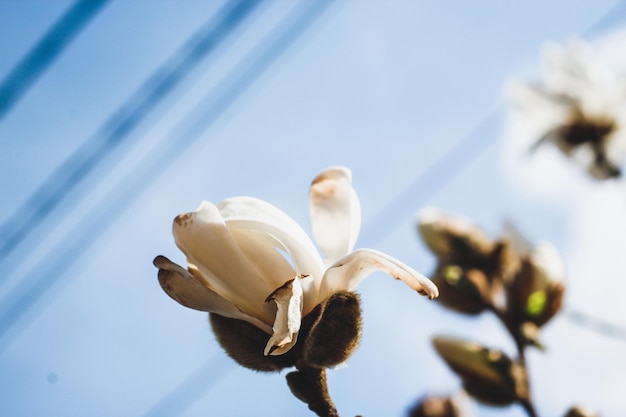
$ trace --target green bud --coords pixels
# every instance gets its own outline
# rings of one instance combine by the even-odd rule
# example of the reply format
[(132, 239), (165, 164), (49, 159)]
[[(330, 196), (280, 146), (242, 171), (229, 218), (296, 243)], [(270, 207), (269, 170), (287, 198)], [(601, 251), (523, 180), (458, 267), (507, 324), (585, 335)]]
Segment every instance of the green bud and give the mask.
[(545, 311), (547, 300), (546, 292), (543, 290), (536, 290), (529, 295), (526, 304), (526, 315), (532, 317), (536, 317)]

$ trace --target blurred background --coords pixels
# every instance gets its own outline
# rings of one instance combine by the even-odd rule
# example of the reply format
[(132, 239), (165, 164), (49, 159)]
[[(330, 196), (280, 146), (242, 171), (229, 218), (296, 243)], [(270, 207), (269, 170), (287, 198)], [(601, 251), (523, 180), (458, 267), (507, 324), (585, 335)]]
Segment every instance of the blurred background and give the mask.
[[(235, 365), (216, 344), (205, 314), (179, 306), (160, 289), (152, 259), (160, 253), (183, 265), (185, 261), (171, 235), (171, 221), (177, 214), (194, 210), (203, 199), (216, 203), (229, 196), (250, 195), (273, 203), (310, 231), (307, 196), (309, 183), (320, 170), (332, 165), (350, 166), (363, 211), (362, 232), (356, 246), (380, 249), (428, 276), (436, 263), (416, 233), (416, 214), (427, 205), (470, 218), (494, 236), (501, 232), (503, 221), (510, 220), (533, 242), (549, 240), (562, 252), (567, 272), (565, 308), (542, 332), (547, 351), (530, 350), (528, 360), (532, 390), (540, 416), (559, 416), (573, 404), (584, 404), (606, 416), (623, 415), (625, 409), (626, 363), (624, 359), (626, 315), (623, 304), (626, 233), (625, 190), (621, 180), (595, 181), (552, 149), (541, 150), (533, 160), (513, 153), (504, 85), (512, 78), (531, 80), (538, 77), (540, 49), (547, 43), (582, 38), (601, 49), (608, 60), (626, 56), (626, 3), (612, 0), (495, 1), (269, 0), (217, 1), (0, 0), (0, 313), (0, 414), (8, 416), (193, 416), (310, 415), (304, 404), (291, 395), (282, 374), (259, 374)], [(500, 323), (488, 315), (469, 318), (448, 311), (379, 272), (359, 286), (364, 310), (364, 333), (361, 346), (344, 368), (329, 371), (329, 389), (341, 416), (403, 416), (422, 395), (458, 392), (461, 383), (431, 347), (433, 335), (451, 335), (471, 339), (514, 355), (514, 347)], [(524, 416), (517, 406), (501, 409), (477, 405), (474, 412), (482, 416)]]

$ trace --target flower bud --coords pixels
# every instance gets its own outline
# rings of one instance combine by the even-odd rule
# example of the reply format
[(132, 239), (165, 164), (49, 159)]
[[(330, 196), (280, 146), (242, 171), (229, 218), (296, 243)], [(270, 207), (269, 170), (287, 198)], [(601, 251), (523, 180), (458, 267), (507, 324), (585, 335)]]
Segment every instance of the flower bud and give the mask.
[(229, 356), (241, 366), (257, 371), (266, 372), (278, 372), (283, 369), (295, 366), (298, 356), (298, 344), (291, 350), (282, 355), (270, 356), (272, 355), (265, 356), (263, 352), (266, 345), (271, 336), (257, 327), (243, 320), (228, 318), (215, 313), (209, 313), (209, 317), (212, 328), (218, 342)]
[(564, 268), (559, 254), (552, 245), (545, 243), (537, 246), (531, 255), (523, 259), (520, 271), (507, 289), (508, 319), (513, 326), (519, 327), (526, 321), (531, 322), (540, 327), (549, 321), (561, 309), (565, 287), (563, 282), (564, 278)]
[(587, 408), (580, 406), (575, 406), (571, 408), (570, 408), (564, 417), (599, 417), (598, 413)]
[(345, 362), (358, 346), (361, 334), (361, 312), (358, 294), (347, 291), (342, 291), (334, 294), (315, 308), (303, 318), (297, 342), (293, 348), (282, 355), (263, 355), (263, 349), (271, 336), (257, 327), (242, 320), (228, 318), (214, 313), (210, 313), (210, 321), (218, 342), (230, 357), (243, 367), (262, 372), (277, 372), (285, 368), (292, 367), (299, 363), (315, 368), (333, 367)]
[(346, 361), (357, 348), (361, 337), (361, 313), (359, 297), (355, 292), (343, 291), (334, 294), (320, 305), (321, 312), (304, 341), (303, 361), (310, 366), (322, 368), (334, 367)]
[(471, 315), (476, 315), (481, 313), (489, 306), (490, 288), (488, 280), (484, 273), (478, 269), (464, 269), (459, 266), (451, 264), (443, 264), (438, 266), (433, 281), (440, 290), (440, 296), (437, 300), (443, 305), (448, 308), (455, 311)]
[(443, 396), (427, 395), (420, 399), (418, 403), (409, 411), (409, 417), (466, 417), (474, 414), (470, 407), (470, 399), (464, 391), (460, 391), (458, 394), (451, 396)]
[(449, 216), (432, 207), (420, 211), (417, 228), (426, 246), (442, 261), (448, 261), (458, 263), (470, 262), (475, 259), (488, 257), (493, 250), (494, 243), (482, 230), (464, 218)]
[(489, 349), (478, 344), (453, 338), (437, 337), (433, 341), (436, 350), (449, 366), (462, 380), (464, 389), (477, 400), (492, 405), (508, 405), (527, 397), (528, 389), (523, 366), (513, 361), (501, 351)]

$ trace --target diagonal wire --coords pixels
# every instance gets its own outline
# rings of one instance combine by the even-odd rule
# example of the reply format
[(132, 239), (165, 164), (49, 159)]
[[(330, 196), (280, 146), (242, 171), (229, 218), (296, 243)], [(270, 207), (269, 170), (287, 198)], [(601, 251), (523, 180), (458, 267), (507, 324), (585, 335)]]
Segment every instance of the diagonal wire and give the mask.
[[(41, 185), (27, 200), (0, 228), (0, 264), (30, 235), (35, 232), (63, 201), (67, 199), (71, 191), (75, 188), (108, 156), (123, 144), (128, 143), (130, 135), (143, 119), (156, 109), (166, 96), (174, 90), (205, 57), (215, 51), (220, 44), (224, 42), (256, 7), (262, 4), (264, 0), (239, 0), (229, 1), (213, 16), (129, 98), (101, 127), (50, 176)], [(11, 258), (11, 265), (5, 268), (0, 275), (0, 284), (12, 274), (11, 266), (14, 268), (23, 260), (25, 249)]]
[(497, 133), (497, 122), (502, 114), (502, 108), (493, 111), (467, 134), (452, 148), (439, 159), (429, 166), (423, 173), (418, 176), (402, 191), (397, 195), (363, 227), (360, 239), (364, 246), (373, 247), (376, 243), (381, 241), (400, 225), (408, 217), (414, 214), (415, 208), (421, 206), (438, 191), (454, 180), (467, 166), (481, 155), (490, 147), (494, 145), (494, 141), (486, 140)]
[(58, 57), (69, 44), (97, 14), (109, 0), (77, 0), (37, 43), (18, 63), (5, 78), (0, 85), (0, 122), (8, 114), (11, 109), (29, 89), (32, 85)]
[(567, 318), (574, 323), (580, 326), (585, 327), (600, 334), (606, 335), (626, 341), (626, 328), (610, 323), (604, 320), (590, 315), (577, 309), (567, 306), (565, 306), (564, 313)]
[(177, 386), (170, 392), (159, 400), (143, 417), (169, 417), (183, 414), (199, 398), (216, 385), (232, 368), (230, 361), (225, 361), (222, 355), (214, 355)]
[(334, 0), (318, 0), (314, 2), (304, 1), (285, 18), (278, 28), (267, 37), (221, 85), (208, 93), (202, 103), (180, 125), (182, 131), (167, 138), (164, 145), (138, 162), (134, 170), (112, 196), (108, 196), (100, 205), (74, 227), (65, 240), (54, 249), (24, 277), (0, 302), (0, 352), (34, 319), (50, 298), (43, 299), (54, 285), (59, 283), (68, 271), (95, 242), (117, 217), (122, 213), (180, 156), (182, 152), (199, 139), (206, 130), (257, 80), (321, 14)]

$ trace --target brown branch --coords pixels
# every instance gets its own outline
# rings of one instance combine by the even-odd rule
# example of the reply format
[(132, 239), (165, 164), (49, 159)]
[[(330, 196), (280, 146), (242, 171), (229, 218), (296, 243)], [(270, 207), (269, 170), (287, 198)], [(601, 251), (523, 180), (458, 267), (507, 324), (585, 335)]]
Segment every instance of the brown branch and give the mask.
[(286, 376), (288, 385), (293, 394), (299, 399), (308, 405), (309, 409), (316, 413), (320, 417), (340, 417), (330, 397), (327, 386), (326, 371), (324, 368), (315, 368), (301, 365), (296, 367), (298, 370), (290, 373)]

